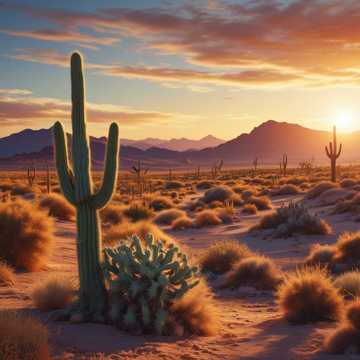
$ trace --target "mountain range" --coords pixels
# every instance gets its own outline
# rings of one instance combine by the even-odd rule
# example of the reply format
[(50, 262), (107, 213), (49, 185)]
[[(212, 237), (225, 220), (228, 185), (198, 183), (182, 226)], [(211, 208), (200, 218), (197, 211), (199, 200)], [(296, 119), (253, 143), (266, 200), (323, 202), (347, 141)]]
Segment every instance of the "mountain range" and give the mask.
[[(324, 147), (332, 138), (331, 132), (310, 129), (296, 124), (269, 120), (254, 128), (250, 133), (242, 134), (232, 140), (211, 146), (212, 141), (222, 141), (211, 136), (206, 137), (200, 140), (174, 139), (167, 141), (169, 148), (164, 148), (165, 144), (158, 139), (145, 139), (139, 147), (135, 146), (139, 142), (122, 139), (120, 152), (121, 168), (129, 168), (138, 160), (142, 161), (143, 165), (152, 169), (181, 168), (190, 168), (198, 165), (209, 166), (219, 159), (223, 159), (226, 166), (250, 166), (254, 158), (258, 157), (260, 165), (277, 165), (284, 152), (288, 155), (290, 165), (297, 165), (299, 161), (313, 159), (316, 164), (327, 163)], [(26, 166), (31, 163), (39, 163), (52, 162), (53, 156), (51, 129), (32, 130), (28, 129), (21, 132), (0, 139), (0, 168), (18, 168)], [(338, 141), (343, 143), (343, 149), (339, 162), (356, 162), (360, 157), (360, 131), (347, 134), (339, 134)], [(99, 168), (102, 166), (105, 151), (106, 137), (96, 138), (91, 136), (90, 140), (92, 152), (93, 165)], [(205, 148), (197, 149), (201, 141)], [(190, 146), (191, 150), (181, 150)]]

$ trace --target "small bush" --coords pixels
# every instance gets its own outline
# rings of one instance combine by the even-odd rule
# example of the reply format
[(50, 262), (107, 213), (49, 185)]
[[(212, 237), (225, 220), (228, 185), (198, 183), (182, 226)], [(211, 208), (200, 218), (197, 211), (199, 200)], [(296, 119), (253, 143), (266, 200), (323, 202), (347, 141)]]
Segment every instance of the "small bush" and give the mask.
[(214, 184), (214, 182), (205, 180), (203, 181), (201, 181), (196, 184), (196, 189), (199, 190), (206, 190), (211, 188)]
[(230, 206), (223, 208), (216, 208), (215, 211), (217, 216), (221, 219), (222, 223), (227, 224), (229, 224), (233, 222), (234, 214), (234, 208), (233, 208)]
[(65, 308), (74, 300), (75, 294), (75, 289), (74, 282), (69, 279), (70, 278), (56, 276), (52, 276), (47, 279), (39, 284), (33, 291), (32, 295), (32, 299), (35, 307), (42, 311), (51, 311)]
[(172, 222), (171, 226), (173, 230), (182, 230), (190, 228), (194, 226), (192, 219), (190, 219), (187, 215), (178, 218)]
[(48, 343), (48, 333), (46, 327), (37, 320), (27, 316), (19, 315), (13, 311), (4, 310), (0, 312), (0, 358), (6, 360), (15, 360), (19, 359), (24, 360), (50, 360), (50, 353)]
[(253, 204), (245, 204), (242, 210), (242, 213), (252, 215), (256, 215), (257, 213), (257, 207)]
[(63, 221), (70, 221), (74, 219), (75, 214), (75, 210), (73, 206), (61, 195), (56, 193), (50, 193), (45, 196), (41, 199), (39, 203), (39, 207), (47, 210), (49, 215)]
[(35, 271), (39, 270), (45, 265), (51, 250), (54, 239), (53, 232), (53, 223), (46, 213), (26, 201), (18, 199), (18, 200), (0, 204), (0, 258), (6, 261), (9, 265), (30, 271)]
[(282, 276), (280, 271), (271, 259), (261, 256), (251, 256), (241, 260), (233, 266), (233, 268), (227, 273), (221, 286), (223, 288), (237, 288), (241, 286), (251, 286), (259, 290), (274, 290), (279, 284), (281, 282)]
[(316, 198), (324, 192), (330, 189), (338, 187), (338, 185), (329, 181), (325, 181), (316, 185), (306, 194), (306, 198), (309, 199), (314, 199)]
[(354, 214), (358, 214), (360, 210), (360, 194), (356, 194), (353, 198), (344, 200), (339, 202), (336, 204), (333, 212), (336, 214), (340, 214), (342, 213), (349, 212)]
[(352, 272), (347, 272), (341, 275), (337, 278), (336, 279), (334, 283), (335, 285), (340, 291), (344, 297), (344, 298), (349, 299), (360, 297), (360, 272), (358, 271), (350, 271)]
[(289, 322), (300, 323), (305, 323), (319, 321), (333, 321), (340, 318), (342, 311), (343, 304), (341, 295), (325, 271), (319, 268), (307, 268), (297, 271), (292, 274), (285, 276), (284, 281), (278, 289), (278, 301), (282, 314)]
[(150, 207), (156, 211), (159, 211), (172, 208), (174, 206), (173, 202), (169, 199), (163, 196), (158, 196), (150, 199), (149, 204)]
[(317, 235), (325, 235), (330, 234), (332, 230), (329, 224), (315, 215), (311, 215), (305, 206), (299, 203), (289, 203), (288, 205), (277, 208), (275, 213), (263, 217), (258, 225), (252, 229), (275, 229), (274, 236), (285, 237), (291, 236), (294, 234)]
[(164, 187), (165, 187), (166, 190), (176, 190), (181, 188), (185, 185), (182, 182), (178, 181), (170, 181), (166, 182)]
[(135, 203), (134, 203), (127, 207), (123, 210), (123, 214), (129, 219), (134, 222), (142, 221), (147, 220), (153, 217), (154, 216), (154, 212), (153, 211), (150, 207), (145, 204), (139, 202)]
[(324, 343), (324, 347), (325, 351), (331, 354), (343, 354), (351, 347), (357, 348), (360, 341), (360, 337), (358, 331), (352, 327), (347, 324), (339, 327), (335, 329), (335, 331), (325, 338)]
[(124, 217), (123, 215), (124, 207), (123, 205), (115, 204), (108, 204), (106, 207), (100, 210), (100, 217), (103, 223), (106, 224), (116, 225), (122, 222)]
[(357, 181), (353, 179), (349, 178), (345, 179), (344, 179), (340, 182), (340, 186), (344, 188), (350, 188), (356, 185), (357, 185)]
[(298, 186), (291, 184), (286, 184), (282, 186), (277, 190), (273, 192), (274, 195), (294, 195), (298, 194), (302, 192), (300, 188)]
[(235, 194), (231, 188), (227, 186), (223, 185), (222, 186), (218, 186), (210, 189), (206, 191), (202, 200), (206, 203), (210, 203), (214, 201), (219, 201), (223, 203), (230, 200), (234, 197)]
[(14, 284), (15, 283), (14, 274), (12, 267), (11, 267), (4, 262), (0, 262), (0, 286), (9, 286)]
[(177, 209), (167, 209), (169, 210), (164, 210), (158, 213), (155, 218), (154, 221), (155, 223), (160, 224), (166, 225), (170, 225), (172, 224), (174, 220), (178, 219), (178, 218), (186, 216), (186, 214), (184, 211)]
[(351, 264), (358, 263), (360, 259), (360, 231), (358, 232), (346, 232), (339, 236), (337, 240), (335, 245), (338, 250), (337, 261), (341, 263), (346, 263)]
[(306, 258), (305, 263), (308, 265), (330, 266), (335, 258), (337, 253), (337, 251), (336, 246), (315, 244), (311, 247), (309, 256)]
[(236, 241), (215, 241), (211, 246), (201, 252), (199, 259), (199, 263), (202, 271), (207, 272), (211, 272), (215, 274), (222, 274), (230, 270), (233, 266), (237, 262), (252, 255), (252, 253), (249, 248), (245, 245)]
[(196, 215), (194, 223), (196, 227), (214, 226), (222, 224), (222, 220), (220, 218), (217, 214), (216, 211), (208, 209), (209, 210), (204, 210), (200, 212)]
[(258, 210), (267, 210), (272, 209), (272, 207), (271, 200), (266, 196), (257, 196), (259, 197), (253, 196), (251, 196), (245, 199), (245, 203), (255, 205)]

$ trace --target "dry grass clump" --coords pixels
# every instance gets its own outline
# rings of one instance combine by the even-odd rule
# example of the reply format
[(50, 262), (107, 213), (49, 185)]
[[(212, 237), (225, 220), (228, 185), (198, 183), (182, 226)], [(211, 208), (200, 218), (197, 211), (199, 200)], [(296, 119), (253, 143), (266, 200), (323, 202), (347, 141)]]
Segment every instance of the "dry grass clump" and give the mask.
[(163, 196), (156, 196), (149, 199), (149, 206), (156, 211), (159, 211), (172, 208), (174, 205), (172, 201), (168, 198)]
[(0, 286), (10, 286), (14, 284), (15, 282), (15, 280), (13, 268), (8, 265), (4, 262), (0, 262)]
[(280, 309), (283, 315), (289, 322), (300, 323), (305, 323), (319, 321), (333, 321), (338, 319), (342, 316), (343, 301), (338, 289), (334, 286), (333, 282), (325, 270), (318, 267), (313, 268), (305, 268), (297, 271), (284, 277), (284, 282), (279, 286), (277, 294)]
[(50, 360), (50, 353), (48, 343), (48, 335), (47, 328), (37, 320), (27, 316), (20, 315), (13, 311), (5, 310), (0, 311), (0, 359), (7, 360)]
[(229, 187), (225, 185), (220, 185), (222, 186), (217, 186), (206, 191), (202, 199), (205, 203), (211, 203), (215, 201), (218, 201), (224, 203), (228, 201), (234, 200), (236, 197), (236, 195), (233, 190)]
[(360, 299), (356, 299), (351, 303), (347, 307), (345, 313), (345, 317), (336, 329), (329, 336), (325, 338), (324, 343), (324, 347), (327, 352), (334, 354), (343, 354), (351, 350), (356, 350), (356, 352), (360, 354)]
[(154, 212), (153, 211), (147, 204), (139, 202), (136, 202), (123, 209), (123, 215), (124, 215), (133, 222), (143, 221), (146, 220), (150, 219), (154, 216)]
[(215, 210), (206, 209), (197, 213), (194, 221), (194, 225), (199, 228), (209, 226), (213, 226), (222, 224), (222, 221)]
[(40, 191), (40, 189), (35, 185), (31, 187), (29, 185), (21, 183), (15, 182), (11, 188), (11, 194), (15, 196), (20, 196), (35, 193), (39, 193)]
[(199, 264), (202, 271), (207, 272), (211, 272), (215, 274), (222, 274), (232, 269), (233, 265), (243, 259), (248, 257), (252, 255), (251, 250), (245, 245), (239, 242), (235, 241), (218, 241), (214, 242), (211, 246), (201, 252), (199, 259)]
[(360, 231), (356, 232), (346, 232), (339, 236), (335, 244), (337, 251), (336, 261), (340, 263), (347, 264), (351, 265), (351, 264), (355, 265), (355, 264), (359, 263), (360, 257)]
[(213, 181), (203, 180), (205, 181), (201, 181), (196, 184), (196, 189), (199, 190), (205, 190), (209, 189), (214, 186), (214, 182)]
[(165, 189), (168, 190), (177, 190), (182, 188), (183, 186), (184, 188), (184, 183), (183, 183), (179, 181), (167, 181), (164, 186)]
[(156, 240), (162, 240), (170, 244), (176, 243), (175, 239), (168, 235), (164, 232), (156, 225), (148, 221), (143, 221), (132, 223), (125, 221), (117, 225), (113, 226), (104, 234), (103, 239), (104, 243), (111, 246), (116, 244), (120, 240), (126, 239), (131, 237), (136, 234), (140, 239), (144, 240), (147, 234), (151, 233)]
[(296, 185), (292, 184), (285, 184), (278, 189), (273, 192), (273, 195), (294, 195), (298, 194), (302, 192), (300, 188)]
[(330, 189), (338, 187), (338, 185), (332, 182), (328, 181), (323, 181), (316, 185), (306, 194), (306, 198), (309, 199), (314, 199), (321, 195), (324, 192)]
[(345, 178), (347, 179), (343, 179), (340, 183), (340, 186), (344, 188), (350, 188), (358, 184), (359, 183), (355, 180), (350, 178)]
[(42, 311), (51, 311), (65, 308), (74, 300), (75, 296), (75, 288), (74, 281), (66, 277), (54, 276), (49, 276), (46, 280), (41, 282), (38, 286), (35, 287), (32, 293), (32, 300), (36, 308)]
[(184, 230), (190, 228), (194, 226), (193, 220), (186, 215), (181, 217), (180, 217), (173, 221), (171, 225), (172, 229), (175, 230)]
[(36, 271), (41, 269), (46, 264), (54, 240), (53, 231), (53, 223), (52, 219), (48, 217), (46, 213), (26, 201), (18, 199), (18, 200), (0, 204), (0, 258), (16, 268), (21, 268), (30, 271)]
[(170, 313), (177, 319), (177, 323), (181, 324), (184, 330), (179, 332), (179, 336), (183, 333), (193, 334), (201, 336), (212, 336), (218, 333), (220, 325), (218, 312), (214, 304), (212, 293), (204, 281), (202, 281), (196, 286), (184, 294), (184, 296), (174, 302), (170, 309)]
[(274, 229), (274, 236), (287, 237), (297, 234), (314, 235), (325, 235), (330, 234), (332, 230), (330, 225), (322, 219), (315, 215), (310, 214), (306, 207), (300, 203), (289, 203), (288, 205), (277, 208), (275, 213), (267, 215), (261, 219), (260, 223), (253, 228), (253, 230), (264, 229)]
[(253, 215), (257, 214), (257, 207), (253, 204), (245, 204), (242, 210), (242, 213), (246, 214)]
[(308, 256), (305, 261), (306, 265), (319, 265), (323, 267), (326, 267), (330, 265), (334, 260), (336, 256), (337, 252), (337, 250), (335, 246), (331, 245), (325, 245), (315, 244), (311, 247), (310, 252)]
[(221, 220), (224, 224), (229, 224), (233, 222), (234, 214), (235, 216), (235, 211), (233, 206), (229, 205), (224, 207), (216, 208), (215, 211), (217, 215)]
[(221, 285), (222, 288), (237, 288), (241, 286), (251, 286), (259, 290), (274, 290), (279, 285), (282, 280), (282, 273), (271, 259), (263, 256), (251, 256), (245, 258), (234, 264), (231, 270), (225, 274), (223, 283)]
[(336, 278), (335, 283), (334, 281), (335, 286), (339, 289), (342, 294), (344, 298), (349, 299), (360, 297), (360, 271), (351, 271), (343, 274)]
[(75, 215), (75, 209), (62, 195), (55, 193), (51, 193), (46, 195), (40, 200), (39, 205), (40, 208), (47, 210), (49, 215), (63, 221), (70, 221), (74, 219)]
[(350, 199), (346, 199), (336, 204), (336, 205), (333, 211), (336, 214), (344, 213), (346, 212), (350, 212), (354, 214), (358, 214), (360, 211), (360, 194), (357, 194)]
[(162, 211), (157, 214), (154, 220), (155, 223), (160, 224), (166, 225), (170, 225), (177, 219), (181, 217), (185, 217), (186, 216), (186, 212), (178, 209), (168, 209)]
[(266, 196), (250, 196), (245, 198), (245, 203), (255, 205), (258, 210), (267, 210), (272, 209), (272, 204), (270, 199)]
[(109, 203), (105, 208), (101, 209), (99, 213), (101, 219), (104, 224), (108, 224), (115, 225), (120, 223), (123, 221), (124, 215), (123, 217), (124, 206), (119, 204)]

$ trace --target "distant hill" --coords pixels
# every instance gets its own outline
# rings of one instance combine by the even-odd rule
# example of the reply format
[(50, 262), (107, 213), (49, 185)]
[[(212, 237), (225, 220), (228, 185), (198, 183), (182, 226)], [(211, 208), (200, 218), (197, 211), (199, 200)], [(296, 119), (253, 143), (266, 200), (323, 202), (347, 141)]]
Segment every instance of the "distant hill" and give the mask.
[[(250, 165), (255, 156), (259, 158), (259, 164), (268, 164), (277, 165), (283, 153), (287, 153), (290, 164), (297, 165), (299, 161), (313, 158), (316, 164), (328, 163), (324, 150), (325, 145), (333, 138), (331, 132), (314, 130), (294, 124), (269, 120), (256, 127), (249, 134), (242, 134), (234, 139), (218, 145), (198, 150), (177, 151), (163, 148), (161, 144), (143, 149), (127, 145), (124, 140), (120, 150), (121, 168), (128, 168), (140, 159), (145, 166), (153, 169), (176, 168), (190, 168), (198, 165), (209, 166), (217, 159), (223, 159), (226, 165), (232, 166), (241, 165)], [(5, 168), (13, 167), (17, 168), (33, 162), (52, 161), (53, 155), (51, 129), (34, 131), (28, 129), (0, 140), (0, 167)], [(360, 131), (349, 134), (340, 134), (338, 138), (343, 144), (343, 152), (340, 158), (340, 162), (353, 162), (360, 159)], [(94, 166), (102, 167), (105, 149), (106, 138), (91, 138), (91, 144)], [(168, 141), (169, 146), (188, 146), (190, 140), (182, 139), (174, 139)], [(202, 140), (204, 145), (208, 141), (212, 142), (214, 138), (208, 136)], [(147, 139), (149, 146), (152, 141), (156, 143), (156, 139)], [(12, 154), (4, 158), (4, 154)]]

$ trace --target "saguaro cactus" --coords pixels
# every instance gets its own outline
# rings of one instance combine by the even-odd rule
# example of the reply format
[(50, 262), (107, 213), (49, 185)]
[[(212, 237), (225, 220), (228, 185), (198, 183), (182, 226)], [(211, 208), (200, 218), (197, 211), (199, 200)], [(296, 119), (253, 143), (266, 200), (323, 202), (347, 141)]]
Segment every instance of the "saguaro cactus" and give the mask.
[(72, 120), (72, 166), (69, 165), (68, 155), (65, 132), (61, 122), (56, 122), (54, 126), (55, 157), (59, 181), (65, 198), (76, 207), (77, 221), (77, 247), (80, 288), (79, 300), (71, 314), (73, 321), (103, 321), (107, 305), (107, 296), (104, 281), (104, 277), (100, 266), (102, 253), (101, 244), (101, 235), (99, 223), (98, 210), (105, 206), (111, 198), (116, 184), (119, 146), (119, 132), (117, 123), (111, 123), (109, 131), (104, 173), (102, 185), (98, 191), (94, 193), (90, 171), (91, 167), (90, 148), (86, 128), (85, 92), (82, 65), (82, 56), (78, 53), (73, 53), (71, 57)]
[(331, 162), (331, 180), (332, 182), (336, 182), (336, 161), (339, 157), (341, 153), (342, 148), (342, 144), (341, 143), (338, 150), (337, 146), (336, 127), (337, 126), (333, 126), (333, 142), (329, 142), (329, 147), (325, 146), (325, 151)]
[(283, 156), (280, 162), (280, 174), (282, 174), (283, 176), (287, 176), (286, 175), (288, 160), (287, 154), (283, 154)]
[(34, 166), (32, 166), (27, 168), (27, 177), (29, 186), (32, 187), (35, 181), (36, 174), (36, 170)]

